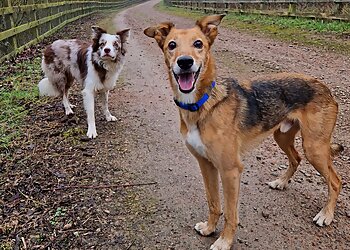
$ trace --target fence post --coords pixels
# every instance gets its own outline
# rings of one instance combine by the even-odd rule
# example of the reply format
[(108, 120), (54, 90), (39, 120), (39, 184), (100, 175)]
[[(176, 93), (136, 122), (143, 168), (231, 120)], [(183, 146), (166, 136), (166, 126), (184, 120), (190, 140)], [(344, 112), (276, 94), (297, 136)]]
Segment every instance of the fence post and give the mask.
[[(39, 38), (40, 35), (39, 30), (39, 26), (36, 26), (35, 29), (36, 38)], [(34, 20), (37, 21), (38, 19), (37, 11), (36, 8), (33, 10), (34, 14), (33, 12), (34, 16)], [(31, 0), (32, 4), (36, 4), (35, 1), (32, 0), (32, 2)]]
[[(18, 46), (16, 36), (13, 36), (12, 38), (12, 42), (14, 50), (15, 51), (17, 50)], [(15, 28), (16, 27), (14, 21), (12, 12), (9, 17), (10, 18), (10, 22), (11, 28)], [(8, 7), (12, 7), (12, 2), (11, 0), (7, 0), (7, 5)]]
[(296, 3), (294, 2), (290, 2), (289, 4), (288, 11), (288, 15), (292, 14), (296, 14)]
[(343, 12), (344, 4), (343, 2), (335, 2), (336, 7), (335, 12), (334, 14), (337, 15), (342, 13)]

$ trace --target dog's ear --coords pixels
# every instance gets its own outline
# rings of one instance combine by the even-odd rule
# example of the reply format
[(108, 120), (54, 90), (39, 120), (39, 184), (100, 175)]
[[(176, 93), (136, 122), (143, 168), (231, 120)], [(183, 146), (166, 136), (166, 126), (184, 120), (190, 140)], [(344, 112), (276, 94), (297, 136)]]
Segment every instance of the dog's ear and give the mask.
[(130, 29), (125, 29), (116, 33), (118, 34), (116, 35), (119, 35), (122, 43), (126, 43), (129, 39), (130, 37)]
[(128, 41), (130, 37), (130, 29), (124, 29), (124, 30), (117, 32), (117, 36), (118, 34), (121, 40), (121, 51), (122, 55), (125, 55), (127, 51), (126, 52), (127, 48), (127, 44), (126, 44)]
[(169, 22), (165, 22), (160, 24), (159, 25), (147, 28), (144, 30), (144, 34), (148, 36), (149, 37), (154, 38), (157, 42), (160, 48), (163, 49), (164, 42), (171, 29), (175, 26), (173, 23)]
[(97, 26), (93, 26), (91, 27), (92, 31), (92, 40), (93, 42), (92, 47), (94, 52), (96, 52), (98, 50), (99, 46), (99, 41), (103, 33), (107, 33), (106, 30), (103, 29)]
[(218, 33), (218, 32), (217, 28), (225, 14), (221, 14), (223, 15), (213, 15), (204, 17), (197, 21), (196, 24), (206, 36), (208, 39), (210, 45), (212, 45)]
[(102, 35), (100, 34), (107, 33), (107, 31), (97, 26), (93, 26), (91, 27), (93, 34), (93, 36), (94, 38), (99, 37)]

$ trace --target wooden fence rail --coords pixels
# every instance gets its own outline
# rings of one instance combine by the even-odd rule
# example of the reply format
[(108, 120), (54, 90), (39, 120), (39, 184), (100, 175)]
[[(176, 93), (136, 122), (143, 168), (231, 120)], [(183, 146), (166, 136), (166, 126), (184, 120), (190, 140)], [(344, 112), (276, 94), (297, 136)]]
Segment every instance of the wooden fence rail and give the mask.
[(179, 7), (199, 11), (206, 13), (214, 12), (215, 13), (227, 13), (231, 12), (260, 14), (265, 15), (274, 15), (290, 17), (301, 17), (326, 20), (334, 20), (350, 22), (350, 0), (223, 0), (219, 1), (197, 0), (188, 1), (180, 0), (165, 0), (165, 3), (172, 6)]
[(0, 62), (7, 60), (31, 45), (37, 43), (45, 37), (52, 34), (67, 24), (78, 19), (99, 11), (114, 8), (122, 8), (145, 1), (146, 0), (101, 0), (97, 1), (89, 0), (68, 0), (64, 1), (60, 0), (0, 0)]

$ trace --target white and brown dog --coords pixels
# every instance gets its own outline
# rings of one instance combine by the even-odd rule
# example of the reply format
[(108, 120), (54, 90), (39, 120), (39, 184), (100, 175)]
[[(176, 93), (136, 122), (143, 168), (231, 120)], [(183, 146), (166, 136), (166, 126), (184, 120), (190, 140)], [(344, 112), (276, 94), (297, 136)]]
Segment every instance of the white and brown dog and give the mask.
[(108, 108), (108, 94), (114, 87), (125, 61), (126, 48), (126, 44), (130, 36), (130, 29), (126, 29), (113, 34), (109, 34), (103, 29), (94, 25), (92, 28), (93, 34), (92, 43), (76, 40), (57, 40), (47, 47), (44, 51), (42, 62), (42, 68), (45, 74), (45, 78), (41, 80), (38, 86), (41, 95), (45, 95), (58, 97), (62, 97), (66, 115), (73, 114), (72, 107), (68, 99), (68, 92), (73, 83), (74, 79), (84, 87), (83, 92), (84, 105), (87, 113), (88, 130), (86, 135), (90, 138), (95, 138), (97, 135), (95, 123), (94, 106), (95, 94), (100, 93), (102, 97), (102, 109), (107, 121), (116, 121), (116, 117), (112, 116)]

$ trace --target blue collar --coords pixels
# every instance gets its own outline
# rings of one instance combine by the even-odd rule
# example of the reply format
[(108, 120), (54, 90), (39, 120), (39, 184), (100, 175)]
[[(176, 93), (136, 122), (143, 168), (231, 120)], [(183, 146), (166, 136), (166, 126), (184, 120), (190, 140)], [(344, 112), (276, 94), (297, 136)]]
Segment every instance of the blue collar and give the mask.
[[(208, 93), (205, 93), (196, 103), (192, 103), (188, 104), (187, 103), (179, 102), (178, 100), (174, 99), (174, 101), (178, 107), (179, 107), (186, 110), (193, 112), (198, 111), (200, 108), (209, 98), (210, 97)], [(207, 92), (211, 93), (210, 92), (215, 86), (215, 81), (214, 81), (210, 84), (212, 85), (208, 88), (210, 90)]]

